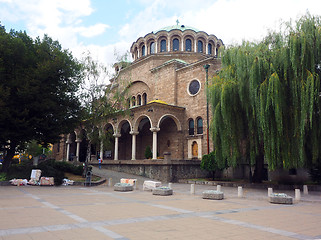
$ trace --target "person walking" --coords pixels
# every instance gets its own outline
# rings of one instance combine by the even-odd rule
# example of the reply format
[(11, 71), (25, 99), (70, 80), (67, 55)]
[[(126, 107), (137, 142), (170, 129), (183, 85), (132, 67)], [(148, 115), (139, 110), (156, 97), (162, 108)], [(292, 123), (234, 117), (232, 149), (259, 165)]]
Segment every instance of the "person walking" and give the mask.
[(101, 169), (102, 158), (101, 160), (100, 156), (98, 160), (99, 165), (99, 169)]

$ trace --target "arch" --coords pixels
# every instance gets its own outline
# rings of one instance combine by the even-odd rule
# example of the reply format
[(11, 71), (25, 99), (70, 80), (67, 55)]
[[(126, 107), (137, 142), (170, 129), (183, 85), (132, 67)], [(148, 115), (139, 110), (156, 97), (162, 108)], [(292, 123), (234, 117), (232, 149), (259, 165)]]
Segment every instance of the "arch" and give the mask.
[(160, 42), (160, 52), (167, 52), (167, 43), (166, 39), (162, 39)]
[(153, 40), (150, 44), (150, 54), (152, 54), (156, 53), (156, 45), (154, 41)]
[(142, 98), (143, 98), (142, 101), (143, 105), (146, 105), (147, 103), (147, 94), (145, 93), (143, 93)]
[(193, 141), (192, 146), (192, 158), (198, 158), (198, 145), (196, 141)]
[(135, 107), (136, 105), (136, 97), (134, 96), (133, 95), (132, 99), (131, 103), (132, 101), (132, 107)]
[(142, 119), (143, 120), (144, 118), (148, 118), (149, 121), (151, 126), (153, 126), (152, 123), (152, 122), (151, 118), (147, 115), (143, 114), (144, 115), (139, 116), (136, 120), (133, 126), (133, 130), (134, 132), (138, 132), (139, 130), (139, 125)]
[(103, 158), (110, 159), (114, 159), (115, 141), (114, 132), (114, 127), (112, 123), (108, 123), (104, 125), (105, 138), (106, 142), (104, 143), (104, 147)]
[(141, 51), (142, 49), (142, 57), (145, 56), (145, 45), (143, 45)]
[(180, 49), (179, 44), (180, 42), (178, 38), (174, 38), (172, 41), (172, 51), (179, 51)]
[(82, 129), (79, 134), (78, 139), (81, 140), (79, 148), (79, 162), (84, 162), (86, 161), (87, 153), (88, 144), (87, 133), (85, 129)]
[(192, 118), (188, 120), (188, 132), (190, 136), (194, 135), (194, 121)]
[(203, 119), (200, 117), (199, 116), (196, 120), (196, 128), (197, 134), (203, 134)]
[(207, 52), (209, 55), (212, 55), (212, 44), (210, 43), (208, 43), (208, 47)]
[(140, 93), (137, 97), (137, 105), (140, 106), (142, 105), (142, 99)]
[(120, 130), (123, 124), (127, 122), (128, 122), (128, 123), (130, 127), (130, 131), (132, 129), (132, 125), (130, 121), (128, 119), (124, 119), (118, 123), (115, 129), (116, 131), (113, 132), (116, 133), (120, 133)]
[(177, 117), (171, 114), (166, 114), (161, 117), (160, 118), (158, 122), (157, 127), (158, 129), (160, 126), (162, 121), (167, 117), (169, 117), (173, 119), (176, 125), (178, 131), (181, 131), (182, 129), (181, 123), (180, 122)]
[(197, 43), (197, 52), (199, 53), (203, 53), (204, 51), (203, 50), (203, 46), (204, 44), (202, 40), (198, 40)]
[(124, 120), (120, 122), (118, 130), (119, 130), (120, 135), (118, 139), (118, 158), (124, 160), (129, 160), (131, 159), (132, 145), (132, 136), (130, 133), (132, 129), (131, 125), (129, 121), (124, 119)]
[(192, 50), (192, 40), (189, 38), (188, 37), (185, 41), (185, 51), (191, 52)]
[(69, 134), (69, 141), (70, 145), (69, 150), (69, 156), (67, 156), (69, 161), (73, 161), (75, 156), (76, 156), (76, 139), (77, 135), (76, 131), (73, 131), (73, 132)]
[(109, 122), (104, 125), (104, 129), (106, 130), (110, 128), (111, 128), (114, 133), (115, 131), (115, 125), (111, 122)]

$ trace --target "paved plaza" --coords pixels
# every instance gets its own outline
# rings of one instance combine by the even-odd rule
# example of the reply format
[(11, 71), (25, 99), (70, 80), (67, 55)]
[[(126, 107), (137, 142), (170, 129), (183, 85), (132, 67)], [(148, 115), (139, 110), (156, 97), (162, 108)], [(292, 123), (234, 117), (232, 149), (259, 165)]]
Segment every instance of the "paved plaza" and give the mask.
[[(267, 190), (244, 189), (244, 198), (238, 198), (236, 188), (221, 187), (225, 196), (225, 200), (206, 200), (201, 197), (202, 191), (217, 188), (213, 186), (195, 185), (196, 195), (190, 194), (190, 184), (173, 184), (174, 195), (170, 196), (156, 196), (149, 192), (142, 190), (143, 178), (138, 177), (138, 189), (131, 192), (116, 192), (106, 184), (95, 187), (65, 186), (57, 187), (25, 186), (0, 186), (0, 240), (6, 240), (21, 239), (26, 240), (87, 239), (113, 239), (122, 240), (129, 239), (134, 240), (185, 239), (236, 239), (321, 239), (321, 192), (311, 192), (307, 195), (301, 195), (301, 201), (292, 205), (286, 205), (270, 204), (267, 200)], [(113, 176), (116, 183), (119, 179), (112, 173), (101, 169), (101, 175)], [(294, 197), (294, 192), (286, 192)]]

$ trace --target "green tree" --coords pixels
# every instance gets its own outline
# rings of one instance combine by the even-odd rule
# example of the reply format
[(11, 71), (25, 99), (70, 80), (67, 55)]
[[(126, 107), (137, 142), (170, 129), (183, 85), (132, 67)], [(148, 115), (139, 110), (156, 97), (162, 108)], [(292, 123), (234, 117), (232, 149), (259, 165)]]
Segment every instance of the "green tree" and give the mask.
[(79, 120), (81, 115), (81, 108), (78, 98), (76, 94), (82, 77), (81, 65), (77, 62), (67, 50), (63, 50), (58, 42), (45, 35), (42, 39), (33, 40), (24, 32), (11, 30), (8, 34), (5, 30), (4, 26), (0, 26), (0, 107), (1, 111), (0, 116), (0, 145), (5, 152), (4, 162), (2, 167), (2, 171), (6, 171), (14, 154), (19, 148), (24, 149), (26, 143), (31, 140), (35, 140), (44, 145), (58, 141), (60, 134), (69, 132)]
[(201, 163), (200, 165), (201, 169), (207, 170), (207, 171), (211, 172), (213, 180), (214, 180), (215, 176), (215, 172), (227, 168), (227, 166), (226, 162), (218, 162), (215, 155), (215, 153), (214, 151), (209, 154), (203, 155), (202, 158)]
[[(93, 59), (90, 53), (85, 53), (81, 62), (84, 76), (84, 80), (82, 83), (82, 90), (81, 97), (85, 112), (83, 124), (86, 130), (88, 139), (87, 158), (90, 158), (90, 146), (93, 144), (105, 150), (110, 149), (111, 142), (113, 137), (111, 132), (104, 130), (104, 124), (106, 123), (106, 119), (114, 117), (117, 115), (126, 113), (127, 112), (121, 108), (124, 104), (124, 98), (126, 90), (120, 92), (115, 85), (115, 81), (110, 84), (106, 84), (107, 80), (117, 77), (109, 73), (108, 68), (103, 64)], [(121, 61), (122, 64), (125, 61)]]
[(216, 158), (220, 161), (227, 159), (229, 166), (235, 166), (246, 158), (251, 165), (255, 164), (254, 181), (261, 181), (264, 160), (266, 161), (270, 170), (281, 168), (288, 169), (311, 165), (320, 161), (321, 153), (319, 149), (321, 142), (321, 123), (320, 112), (321, 108), (320, 89), (321, 57), (321, 21), (319, 16), (313, 16), (306, 14), (293, 25), (289, 23), (285, 24), (283, 31), (271, 33), (260, 42), (256, 43), (245, 42), (240, 46), (231, 47), (224, 52), (222, 59), (222, 71), (214, 78), (209, 90), (213, 110), (212, 133), (214, 142)]

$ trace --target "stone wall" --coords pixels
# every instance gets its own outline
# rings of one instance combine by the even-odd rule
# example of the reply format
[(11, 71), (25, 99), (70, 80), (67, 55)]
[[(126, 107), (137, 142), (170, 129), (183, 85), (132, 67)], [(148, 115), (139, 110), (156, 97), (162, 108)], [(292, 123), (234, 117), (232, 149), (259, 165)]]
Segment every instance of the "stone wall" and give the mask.
[(200, 170), (200, 161), (182, 160), (178, 160), (176, 161), (172, 160), (168, 162), (163, 160), (138, 160), (134, 161), (128, 160), (121, 160), (117, 161), (111, 160), (104, 161), (104, 162), (102, 167), (110, 170), (128, 173), (132, 174), (146, 177), (164, 182), (178, 182), (179, 179), (202, 178), (208, 177), (208, 171)]

